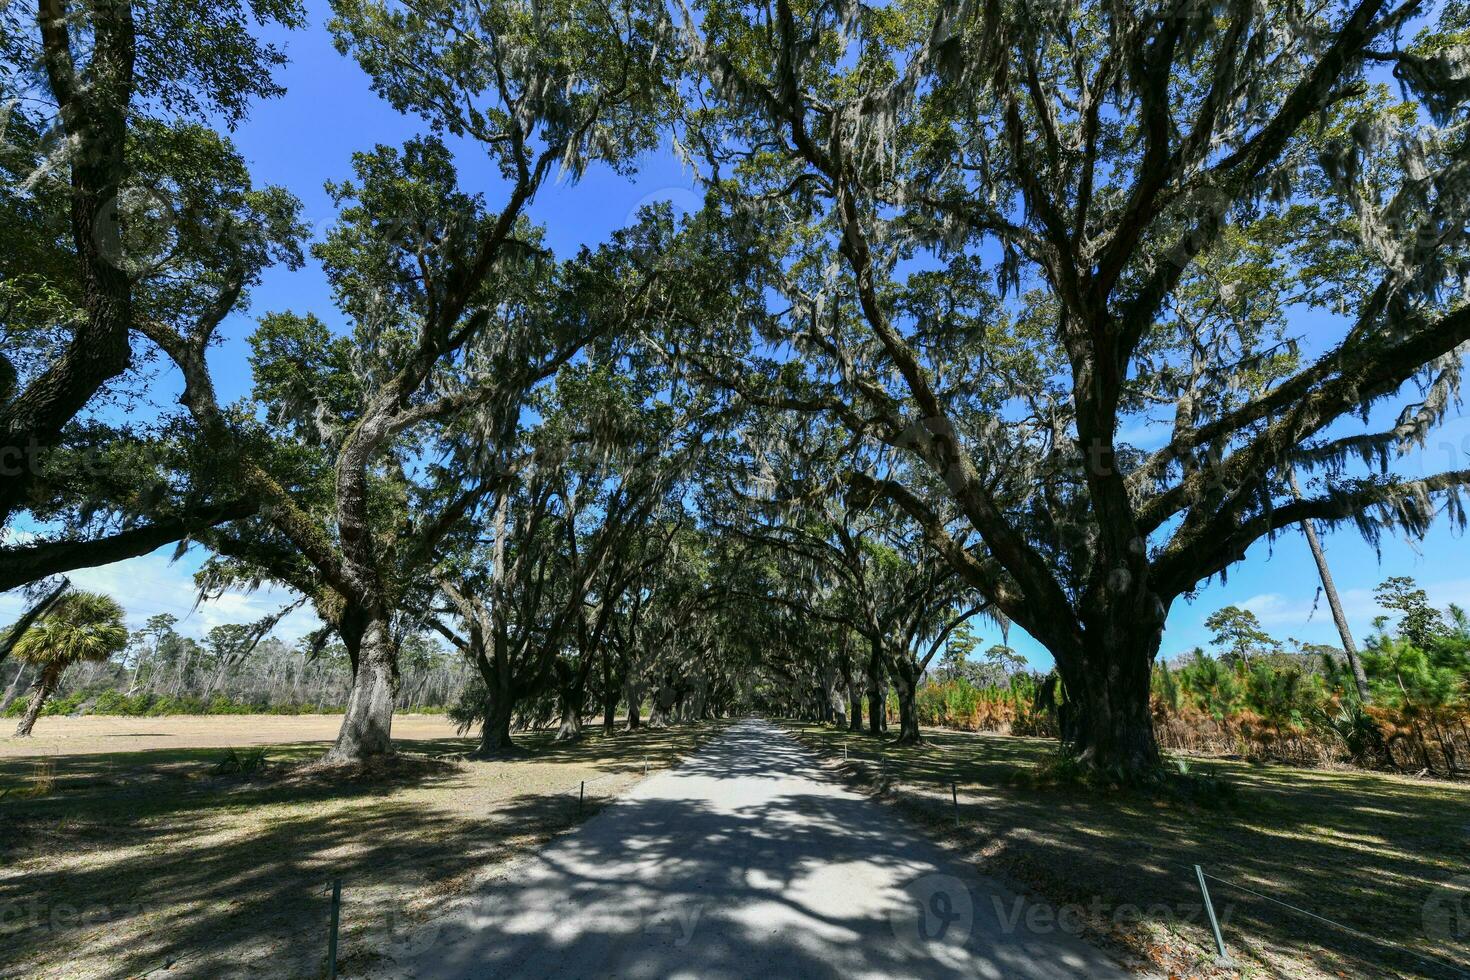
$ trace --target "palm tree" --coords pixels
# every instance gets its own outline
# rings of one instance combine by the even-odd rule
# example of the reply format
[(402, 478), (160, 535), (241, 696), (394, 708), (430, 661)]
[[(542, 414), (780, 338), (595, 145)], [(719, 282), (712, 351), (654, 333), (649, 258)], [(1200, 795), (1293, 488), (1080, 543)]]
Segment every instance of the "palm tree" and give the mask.
[(13, 651), (16, 657), (39, 668), (40, 673), (32, 689), (28, 706), (14, 736), (28, 737), (45, 701), (55, 690), (66, 669), (76, 663), (87, 661), (102, 662), (126, 647), (128, 636), (122, 607), (111, 597), (97, 593), (73, 592), (63, 596), (19, 638)]

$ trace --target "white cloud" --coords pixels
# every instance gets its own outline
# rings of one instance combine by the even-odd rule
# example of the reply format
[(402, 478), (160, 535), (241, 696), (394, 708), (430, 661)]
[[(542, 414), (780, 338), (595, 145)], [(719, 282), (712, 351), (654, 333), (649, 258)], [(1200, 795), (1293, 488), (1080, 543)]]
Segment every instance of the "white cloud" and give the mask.
[[(199, 560), (192, 554), (177, 562), (170, 562), (171, 548), (149, 555), (95, 568), (78, 570), (68, 574), (76, 588), (109, 594), (125, 608), (130, 628), (141, 628), (151, 616), (167, 612), (180, 620), (176, 628), (187, 635), (199, 637), (218, 625), (253, 622), (272, 614), (298, 597), (293, 591), (265, 587), (252, 593), (232, 590), (211, 601), (196, 604), (196, 593), (192, 577)], [(321, 622), (309, 608), (298, 609), (279, 622), (274, 634), (288, 643), (319, 627)], [(0, 595), (0, 623), (13, 621), (20, 615), (26, 602), (19, 591)]]
[[(1290, 596), (1277, 592), (1258, 594), (1234, 604), (1255, 614), (1263, 627), (1280, 635), (1308, 639), (1306, 632), (1324, 629), (1336, 632), (1325, 596), (1317, 594), (1318, 584), (1314, 578), (1304, 590), (1304, 595)], [(1391, 613), (1378, 604), (1371, 589), (1354, 588), (1341, 592), (1340, 597), (1351, 628), (1360, 638), (1371, 630), (1374, 618)], [(1452, 604), (1470, 608), (1470, 578), (1418, 583), (1426, 592), (1431, 606), (1442, 609)]]
[[(1290, 598), (1280, 593), (1267, 593), (1253, 596), (1236, 604), (1240, 607), (1254, 613), (1263, 626), (1298, 625), (1303, 624), (1314, 617), (1312, 600)], [(1325, 603), (1319, 603), (1318, 615), (1327, 608)]]

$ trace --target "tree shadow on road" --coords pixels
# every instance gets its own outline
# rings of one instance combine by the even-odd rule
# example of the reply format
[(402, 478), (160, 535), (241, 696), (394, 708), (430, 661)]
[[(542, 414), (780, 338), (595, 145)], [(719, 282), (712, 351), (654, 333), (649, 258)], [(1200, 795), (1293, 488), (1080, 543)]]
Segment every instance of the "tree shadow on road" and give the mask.
[[(815, 776), (809, 754), (787, 739), (742, 728), (679, 767), (680, 794), (621, 800), (580, 830), (513, 866), (511, 878), (488, 885), (471, 903), (384, 947), (371, 975), (415, 977), (512, 976), (726, 977), (967, 976), (1048, 977), (1100, 975), (1108, 961), (1059, 929), (1027, 930), (1017, 925), (1025, 917), (1009, 895), (994, 895), (980, 882), (962, 880), (943, 853), (889, 812), (847, 792), (812, 792), (790, 777)], [(770, 794), (741, 804), (724, 801), (716, 788), (705, 794), (702, 782), (734, 779), (769, 779)]]
[[(445, 898), (468, 887), (477, 871), (535, 846), (587, 817), (604, 797), (640, 774), (645, 754), (653, 767), (668, 765), (712, 733), (691, 726), (603, 745), (596, 737), (573, 745), (550, 747), (550, 733), (536, 735), (533, 755), (510, 763), (453, 763), (431, 757), (472, 744), (468, 739), (402, 743), (403, 760), (379, 772), (305, 776), (288, 766), (254, 778), (222, 778), (210, 774), (223, 750), (186, 750), (63, 757), (53, 792), (32, 800), (17, 792), (0, 803), (0, 976), (73, 975), (131, 976), (173, 963), (168, 976), (237, 976), (251, 960), (269, 977), (319, 976), (326, 945), (329, 882), (344, 880), (343, 950), (370, 949)], [(315, 758), (320, 745), (269, 746), (269, 757), (283, 762)], [(590, 789), (585, 807), (577, 802), (580, 781), (609, 773)], [(16, 762), (8, 773), (23, 790), (26, 767)]]

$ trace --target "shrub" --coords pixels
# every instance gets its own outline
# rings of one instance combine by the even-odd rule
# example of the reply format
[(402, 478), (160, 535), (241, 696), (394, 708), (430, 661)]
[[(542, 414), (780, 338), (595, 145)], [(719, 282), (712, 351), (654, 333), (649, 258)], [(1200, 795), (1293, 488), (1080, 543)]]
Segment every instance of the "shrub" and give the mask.
[(250, 776), (262, 768), (266, 760), (266, 751), (262, 746), (240, 750), (231, 748), (221, 757), (212, 770), (215, 776)]

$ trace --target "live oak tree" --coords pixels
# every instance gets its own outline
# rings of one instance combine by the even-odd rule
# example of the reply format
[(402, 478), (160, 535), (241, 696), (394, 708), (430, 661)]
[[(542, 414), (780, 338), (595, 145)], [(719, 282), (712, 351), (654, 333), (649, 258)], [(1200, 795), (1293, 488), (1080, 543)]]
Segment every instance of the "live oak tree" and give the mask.
[[(593, 160), (625, 165), (653, 139), (662, 67), (653, 55), (665, 26), (662, 14), (629, 6), (618, 12), (573, 1), (535, 10), (513, 3), (485, 6), (430, 2), (407, 4), (341, 1), (332, 24), (339, 48), (356, 56), (380, 93), (396, 108), (422, 116), (434, 130), (467, 138), (493, 160), (508, 185), (498, 206), (460, 188), (449, 152), (435, 136), (413, 141), (400, 153), (384, 148), (357, 156), (358, 184), (335, 188), (344, 211), (337, 231), (317, 248), (366, 364), (345, 366), (357, 397), (321, 405), (321, 441), (331, 456), (331, 524), (300, 505), (291, 488), (249, 452), (215, 397), (204, 356), (214, 328), (206, 322), (189, 331), (157, 328), (148, 332), (186, 377), (185, 403), (203, 430), (234, 459), (237, 484), (267, 507), (269, 521), (330, 590), (357, 649), (354, 684), (339, 737), (325, 762), (355, 762), (389, 752), (397, 657), (392, 630), (396, 599), (373, 505), (375, 475), (418, 429), (495, 402), (495, 327), (523, 265), (541, 251), (524, 228), (524, 208), (545, 182), (559, 173), (578, 175)], [(424, 550), (450, 522), (433, 521), (416, 546)]]
[[(579, 738), (593, 670), (601, 665), (605, 687), (611, 684), (609, 654), (614, 618), (628, 590), (642, 583), (679, 527), (678, 496), (681, 474), (700, 445), (702, 405), (682, 405), (647, 372), (623, 372), (626, 362), (607, 350), (617, 344), (604, 344), (589, 360), (563, 367), (552, 386), (527, 401), (528, 415), (537, 421), (517, 433), (520, 443), (493, 455), (512, 461), (484, 479), (495, 481), (482, 506), (488, 518), (466, 534), (466, 548), (446, 555), (434, 575), (457, 622), (439, 625), (479, 671), (482, 684), (470, 693), (461, 721), (482, 724), (481, 754), (492, 755), (513, 749), (509, 728), (515, 714), (529, 714), (536, 699), (561, 717), (560, 740)], [(626, 316), (614, 316), (607, 300), (617, 289), (607, 281), (600, 288), (604, 313), (596, 319), (627, 332)], [(621, 280), (641, 308), (647, 301), (631, 270)]]
[[(640, 558), (639, 574), (626, 591), (609, 624), (610, 651), (616, 659), (607, 679), (619, 681), (619, 690), (605, 689), (604, 695), (614, 708), (619, 694), (627, 706), (627, 727), (633, 731), (647, 724), (667, 723), (684, 715), (693, 695), (705, 705), (730, 702), (735, 679), (759, 655), (742, 646), (751, 640), (753, 618), (748, 614), (761, 608), (759, 603), (739, 602), (732, 581), (750, 572), (745, 556), (729, 548), (730, 542), (691, 520), (685, 512), (663, 515), (652, 533), (634, 546)], [(609, 727), (609, 702), (604, 702), (604, 727)], [(641, 712), (646, 700), (651, 701), (648, 719)], [(774, 650), (774, 646), (764, 643), (759, 649)]]
[(151, 455), (138, 450), (159, 434), (111, 421), (146, 395), (147, 377), (134, 355), (133, 337), (144, 321), (226, 316), (240, 305), (266, 265), (297, 260), (295, 201), (278, 188), (255, 189), (228, 140), (209, 126), (233, 127), (255, 100), (281, 94), (271, 74), (285, 60), (278, 49), (251, 36), (252, 25), (299, 26), (303, 14), (296, 0), (231, 0), (222, 3), (40, 0), (30, 5), (7, 4), (0, 15), (0, 170), (4, 179), (0, 192), (0, 459), (0, 528), (22, 510), (53, 529), (22, 547), (0, 548), (0, 587), (9, 588), (72, 569), (142, 554), (250, 509), (248, 502), (190, 485), (166, 462), (175, 445)]
[[(400, 535), (393, 496), (409, 492), (397, 478), (413, 440), (469, 400), (489, 398), (494, 389), (471, 390), (481, 364), (463, 349), (492, 322), (493, 306), (461, 323), (463, 307), (486, 301), (493, 266), (457, 302), (461, 309), (441, 318), (436, 303), (424, 300), (462, 258), (437, 261), (425, 253), (447, 243), (470, 254), (477, 237), (494, 237), (503, 217), (487, 214), (454, 186), (454, 169), (443, 146), (429, 140), (408, 146), (402, 156), (386, 147), (357, 157), (359, 184), (334, 188), (344, 209), (339, 223), (315, 250), (356, 333), (352, 338), (333, 338), (314, 317), (280, 314), (266, 317), (255, 339), (256, 398), (266, 407), (266, 422), (218, 403), (205, 355), (219, 325), (206, 320), (181, 328), (154, 323), (144, 329), (180, 370), (186, 383), (182, 400), (229, 480), (263, 505), (275, 539), (248, 537), (254, 560), (269, 576), (301, 588), (342, 638), (352, 656), (356, 677), (341, 735), (327, 759), (344, 763), (388, 751), (396, 678), (393, 555), (382, 546)], [(431, 516), (409, 533), (413, 547), (430, 548), (439, 523)], [(387, 209), (403, 218), (405, 226), (387, 228), (376, 217)], [(216, 546), (229, 551), (227, 530)]]
[(481, 555), (452, 578), (442, 572), (441, 587), (461, 627), (444, 631), (479, 671), (479, 685), (467, 692), (459, 721), (481, 724), (480, 756), (492, 757), (515, 749), (510, 732), (514, 717), (534, 714), (536, 702), (544, 705), (543, 721), (554, 711), (561, 714), (560, 740), (580, 738), (588, 675), (597, 661), (593, 646), (604, 639), (608, 607), (601, 613), (587, 608), (595, 581), (607, 566), (612, 576), (619, 575), (618, 562), (610, 553), (616, 523), (624, 515), (622, 502), (610, 503), (600, 533), (571, 547), (570, 538), (579, 536), (577, 504), (555, 463), (535, 467), (527, 479), (507, 489), (496, 501), (493, 524), (486, 536), (492, 553), (486, 563)]
[[(779, 298), (683, 349), (702, 369), (761, 404), (828, 415), (867, 443), (852, 461), (852, 491), (901, 506), (971, 587), (1054, 655), (1074, 720), (1068, 739), (1084, 765), (1144, 779), (1159, 760), (1148, 704), (1150, 672), (1170, 606), (1237, 562), (1253, 542), (1305, 521), (1422, 533), (1442, 505), (1461, 516), (1457, 495), (1470, 470), (1406, 477), (1385, 464), (1425, 438), (1453, 401), (1470, 324), (1465, 288), (1470, 193), (1464, 10), (1453, 3), (1431, 24), (1421, 2), (1280, 3), (937, 2), (878, 8), (827, 2), (702, 2), (686, 10), (686, 36), (701, 76), (688, 87), (681, 144), (701, 165), (714, 193), (709, 220), (741, 247), (769, 253), (760, 282)], [(1333, 336), (1303, 339), (1273, 305), (1311, 313)], [(909, 459), (896, 475), (870, 468), (883, 449)], [(1292, 470), (1312, 477), (1301, 500), (1287, 486)]]
[[(752, 498), (736, 479), (725, 479), (705, 496), (735, 504), (721, 529), (775, 553), (779, 587), (760, 597), (836, 628), (810, 655), (835, 658), (833, 674), (843, 675), (853, 704), (860, 705), (861, 696), (853, 697), (854, 663), (865, 663), (870, 733), (879, 734), (887, 710), (882, 681), (890, 678), (900, 707), (899, 745), (920, 742), (916, 698), (919, 681), (953, 632), (974, 617), (988, 614), (989, 607), (928, 544), (921, 529), (900, 509), (890, 506), (849, 507), (832, 485), (844, 442), (839, 427), (817, 424), (795, 412), (785, 423), (767, 418), (745, 455), (745, 466), (730, 469), (755, 475), (764, 482), (764, 492)], [(861, 656), (851, 649), (848, 634), (860, 637)], [(830, 697), (832, 685), (825, 676), (821, 685)]]
[[(659, 587), (649, 577), (663, 564), (692, 516), (684, 502), (691, 476), (706, 456), (706, 438), (723, 418), (705, 391), (680, 383), (637, 340), (650, 326), (637, 317), (592, 351), (587, 363), (561, 372), (555, 394), (559, 428), (573, 436), (561, 465), (564, 543), (562, 558), (570, 594), (581, 606), (554, 670), (560, 740), (579, 737), (592, 671), (600, 667), (605, 718), (617, 701), (610, 639), (617, 614), (630, 590)], [(645, 274), (654, 287), (643, 295), (641, 308), (667, 308), (650, 294), (687, 293), (688, 283), (677, 276), (677, 269), (656, 266)], [(644, 216), (644, 223), (667, 230), (667, 213), (655, 209)]]
[[(688, 453), (668, 453), (662, 445), (638, 455), (623, 452), (624, 474), (618, 477), (595, 471), (581, 477), (581, 486), (570, 500), (582, 499), (566, 516), (564, 561), (572, 597), (580, 594), (580, 607), (552, 671), (560, 721), (557, 741), (579, 739), (594, 672), (599, 670), (605, 730), (616, 709), (618, 690), (611, 646), (613, 621), (626, 594), (648, 581), (647, 576), (658, 567), (684, 523), (677, 504), (678, 472)], [(659, 443), (672, 434), (654, 430)]]
[(683, 583), (676, 570), (688, 566), (688, 554), (699, 537), (682, 507), (659, 507), (635, 533), (624, 536), (614, 562), (609, 563), (596, 592), (594, 609), (600, 629), (593, 663), (582, 662), (596, 687), (594, 703), (601, 703), (603, 732), (609, 735), (617, 730), (617, 706), (627, 698), (629, 727), (641, 726), (640, 707), (650, 660), (643, 655), (640, 640), (648, 635), (644, 628), (656, 617), (652, 607), (667, 602), (670, 594), (679, 592)]

